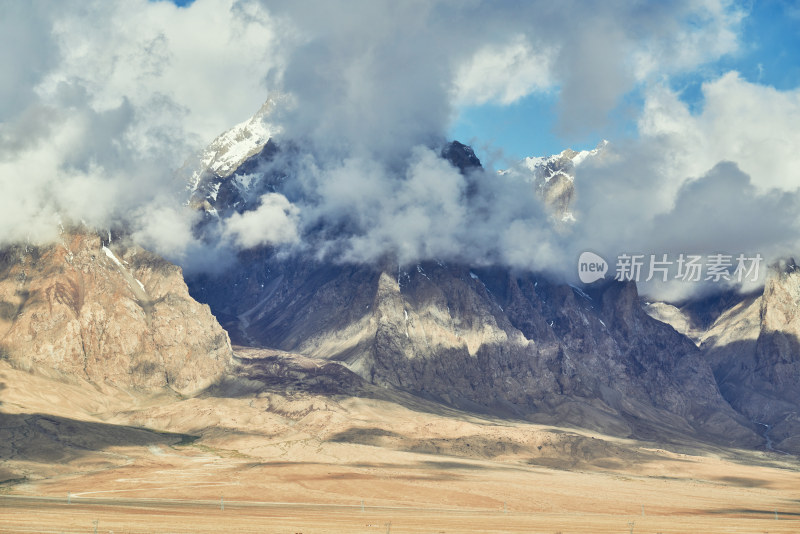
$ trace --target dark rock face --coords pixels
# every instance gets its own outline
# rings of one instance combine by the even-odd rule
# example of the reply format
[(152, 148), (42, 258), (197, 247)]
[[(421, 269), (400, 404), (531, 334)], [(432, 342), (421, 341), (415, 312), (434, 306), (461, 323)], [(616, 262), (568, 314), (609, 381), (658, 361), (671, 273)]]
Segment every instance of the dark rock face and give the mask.
[(116, 243), (104, 246), (99, 236), (83, 231), (63, 234), (61, 243), (43, 247), (17, 246), (4, 249), (0, 254), (0, 302), (4, 311), (0, 323), (0, 347), (8, 360), (18, 367), (53, 373), (65, 378), (72, 376), (123, 387), (150, 389), (168, 387), (180, 392), (193, 392), (208, 386), (221, 376), (232, 358), (229, 338), (213, 317), (208, 307), (193, 300), (189, 295), (180, 268), (140, 248)]
[(372, 383), (399, 388), (468, 409), (486, 410), (551, 422), (562, 422), (654, 439), (680, 432), (754, 447), (761, 441), (720, 396), (711, 370), (693, 343), (667, 325), (651, 318), (641, 309), (635, 285), (612, 283), (592, 288), (588, 293), (530, 273), (513, 273), (503, 268), (476, 269), (430, 261), (407, 268), (334, 265), (297, 260), (280, 262), (264, 251), (260, 261), (245, 261), (229, 274), (189, 281), (194, 296), (211, 304), (236, 341), (340, 361)]
[(474, 169), (482, 169), (482, 164), (475, 154), (472, 148), (457, 141), (452, 141), (445, 145), (440, 152), (441, 157), (447, 160), (463, 174)]

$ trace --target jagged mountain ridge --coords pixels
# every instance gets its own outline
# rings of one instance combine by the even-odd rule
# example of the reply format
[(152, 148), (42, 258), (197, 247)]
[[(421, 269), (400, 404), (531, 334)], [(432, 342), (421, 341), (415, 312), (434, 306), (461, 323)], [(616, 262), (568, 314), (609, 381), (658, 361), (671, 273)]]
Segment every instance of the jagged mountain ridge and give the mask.
[[(272, 347), (340, 361), (374, 384), (405, 389), (436, 400), (477, 410), (485, 409), (545, 421), (556, 421), (641, 437), (690, 435), (749, 446), (758, 444), (752, 416), (732, 394), (725, 395), (747, 418), (733, 411), (723, 399), (702, 351), (681, 334), (643, 312), (633, 284), (601, 284), (587, 292), (554, 282), (541, 274), (431, 261), (402, 267), (388, 258), (374, 265), (342, 265), (301, 256), (285, 259), (266, 247), (241, 253), (236, 264), (220, 276), (200, 275), (189, 280), (192, 295), (209, 304), (236, 341), (249, 345)], [(147, 277), (180, 278), (180, 273), (152, 269), (158, 262), (142, 250), (124, 246), (115, 253), (99, 237), (68, 233), (62, 246), (34, 252), (37, 262), (13, 248), (3, 279), (9, 291), (4, 303), (4, 354), (21, 366), (45, 366), (67, 376), (73, 372), (99, 383), (189, 391), (205, 387), (219, 377), (230, 356), (230, 345), (210, 315), (205, 315), (203, 335), (190, 328), (186, 317), (198, 313), (180, 289), (154, 294)], [(193, 190), (194, 206), (204, 210), (210, 224), (229, 213), (253, 209), (261, 191), (278, 191), (289, 174), (262, 170), (282, 149), (269, 138), (258, 148), (250, 135), (243, 137), (247, 152), (227, 144), (224, 151), (239, 155), (227, 160), (226, 169), (205, 167)], [(541, 190), (548, 184), (572, 182), (570, 171), (584, 159), (598, 154), (567, 152), (543, 160), (543, 170), (527, 161), (531, 184)], [(464, 174), (481, 166), (472, 149), (454, 141), (441, 149), (441, 155)], [(792, 343), (757, 344), (756, 354), (765, 370), (775, 366), (768, 357), (777, 345), (785, 363), (792, 363)], [(29, 299), (30, 289), (13, 286), (27, 262), (40, 265), (36, 298)], [(88, 290), (67, 273), (77, 257), (78, 269), (102, 281)], [(106, 343), (105, 332), (122, 324), (130, 332)], [(172, 317), (153, 325), (152, 308), (167, 301), (158, 321), (172, 309)], [(719, 377), (723, 358), (710, 359), (726, 394), (729, 383)], [(115, 311), (107, 317), (98, 312), (83, 316), (85, 308)], [(175, 328), (186, 337), (167, 339)], [(98, 302), (84, 306), (86, 295)], [(785, 383), (778, 398), (791, 389)], [(780, 431), (791, 439), (793, 429)], [(774, 420), (760, 415), (757, 422)]]
[[(470, 409), (484, 408), (548, 422), (556, 421), (655, 438), (668, 428), (754, 445), (759, 441), (720, 396), (711, 371), (694, 345), (671, 328), (650, 318), (640, 308), (634, 284), (609, 284), (588, 294), (530, 273), (518, 277), (499, 267), (486, 270), (429, 262), (399, 273), (369, 266), (333, 266), (303, 261), (281, 262), (265, 260), (269, 272), (240, 271), (236, 297), (223, 297), (213, 289), (220, 280), (206, 279), (195, 290), (200, 301), (207, 297), (235, 338), (245, 343), (263, 345), (341, 361), (373, 383), (409, 390), (433, 399)], [(262, 283), (267, 290), (238, 308), (234, 305)]]
[[(236, 342), (342, 361), (367, 380), (390, 387), (398, 387), (451, 404), (546, 420), (568, 421), (578, 425), (649, 437), (684, 433), (753, 447), (760, 442), (753, 425), (734, 411), (720, 395), (712, 371), (694, 344), (669, 326), (648, 316), (641, 307), (635, 286), (609, 283), (588, 294), (535, 273), (519, 273), (503, 267), (476, 269), (467, 265), (431, 261), (403, 267), (388, 257), (374, 265), (343, 265), (307, 256), (283, 258), (267, 247), (240, 252), (237, 263), (221, 275), (198, 275), (188, 280), (192, 295), (209, 305)], [(203, 198), (211, 217), (243, 208), (254, 195), (235, 185), (245, 175), (250, 191), (279, 191), (290, 173), (258, 173), (282, 151), (272, 140), (227, 177), (211, 176), (209, 181), (236, 194)], [(557, 157), (541, 159), (542, 169), (529, 160), (510, 172), (529, 173), (527, 180), (543, 194), (559, 220), (568, 221), (574, 167), (589, 157), (596, 157), (600, 149), (581, 153), (566, 151)], [(463, 174), (481, 166), (470, 147), (454, 142), (443, 146), (439, 153)]]

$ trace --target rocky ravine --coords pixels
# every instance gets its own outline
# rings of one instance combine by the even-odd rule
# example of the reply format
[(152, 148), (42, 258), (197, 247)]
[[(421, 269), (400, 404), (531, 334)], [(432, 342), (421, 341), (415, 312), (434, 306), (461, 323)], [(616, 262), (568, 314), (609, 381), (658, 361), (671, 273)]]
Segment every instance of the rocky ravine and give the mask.
[(19, 245), (0, 250), (0, 349), (3, 357), (18, 367), (38, 370), (66, 378), (79, 377), (101, 384), (150, 389), (168, 387), (184, 394), (207, 387), (218, 379), (229, 364), (232, 353), (227, 333), (220, 327), (206, 305), (199, 304), (189, 296), (181, 269), (138, 247), (115, 242), (106, 246), (98, 235), (83, 231), (63, 233), (61, 243), (41, 247)]
[(800, 454), (800, 347), (800, 271), (792, 259), (775, 266), (762, 294), (743, 297), (737, 303), (725, 310), (702, 336), (700, 346), (711, 363), (723, 394), (736, 409), (764, 428), (764, 433), (773, 449)]

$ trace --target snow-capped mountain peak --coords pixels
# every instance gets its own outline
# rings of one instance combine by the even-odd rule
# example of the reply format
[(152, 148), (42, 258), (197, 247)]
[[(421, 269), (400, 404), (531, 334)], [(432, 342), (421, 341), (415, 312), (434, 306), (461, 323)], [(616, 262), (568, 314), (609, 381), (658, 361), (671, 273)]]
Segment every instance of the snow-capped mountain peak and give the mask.
[[(542, 157), (528, 157), (521, 161), (514, 169), (523, 170), (527, 170), (531, 174), (531, 178), (541, 180), (548, 182), (556, 176), (561, 175), (565, 176), (568, 180), (574, 180), (574, 170), (588, 159), (597, 156), (607, 145), (609, 141), (603, 140), (594, 149), (590, 150), (575, 151), (571, 149), (566, 149), (558, 154)], [(509, 171), (501, 171), (502, 174)]]
[(552, 209), (554, 220), (561, 224), (574, 222), (575, 218), (570, 210), (574, 189), (575, 170), (589, 160), (601, 156), (609, 142), (604, 140), (591, 150), (575, 151), (571, 149), (567, 149), (557, 154), (543, 157), (528, 157), (519, 162), (508, 169), (498, 171), (499, 175), (520, 179), (532, 183), (534, 187), (547, 206)]
[(194, 170), (189, 180), (188, 187), (191, 193), (195, 193), (205, 174), (212, 174), (220, 178), (225, 178), (231, 175), (246, 160), (261, 151), (270, 139), (281, 132), (281, 127), (268, 121), (276, 108), (281, 105), (282, 96), (269, 97), (258, 111), (251, 118), (236, 125), (213, 140), (202, 153), (199, 158), (199, 163)]

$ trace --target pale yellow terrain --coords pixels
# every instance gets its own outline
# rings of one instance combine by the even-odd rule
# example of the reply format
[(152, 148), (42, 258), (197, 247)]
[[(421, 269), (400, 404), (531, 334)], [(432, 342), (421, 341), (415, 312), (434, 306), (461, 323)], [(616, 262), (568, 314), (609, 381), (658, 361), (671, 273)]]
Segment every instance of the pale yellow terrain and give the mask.
[[(795, 457), (763, 452), (727, 450), (707, 446), (646, 443), (577, 430), (467, 414), (400, 393), (365, 387), (353, 395), (315, 393), (285, 384), (270, 386), (242, 379), (189, 399), (173, 394), (154, 395), (101, 387), (77, 379), (70, 383), (17, 370), (0, 361), (0, 481), (0, 532), (93, 532), (97, 521), (97, 532), (234, 532), (343, 533), (372, 532), (671, 532), (800, 532), (800, 464)], [(298, 364), (314, 372), (316, 361), (297, 357)]]

